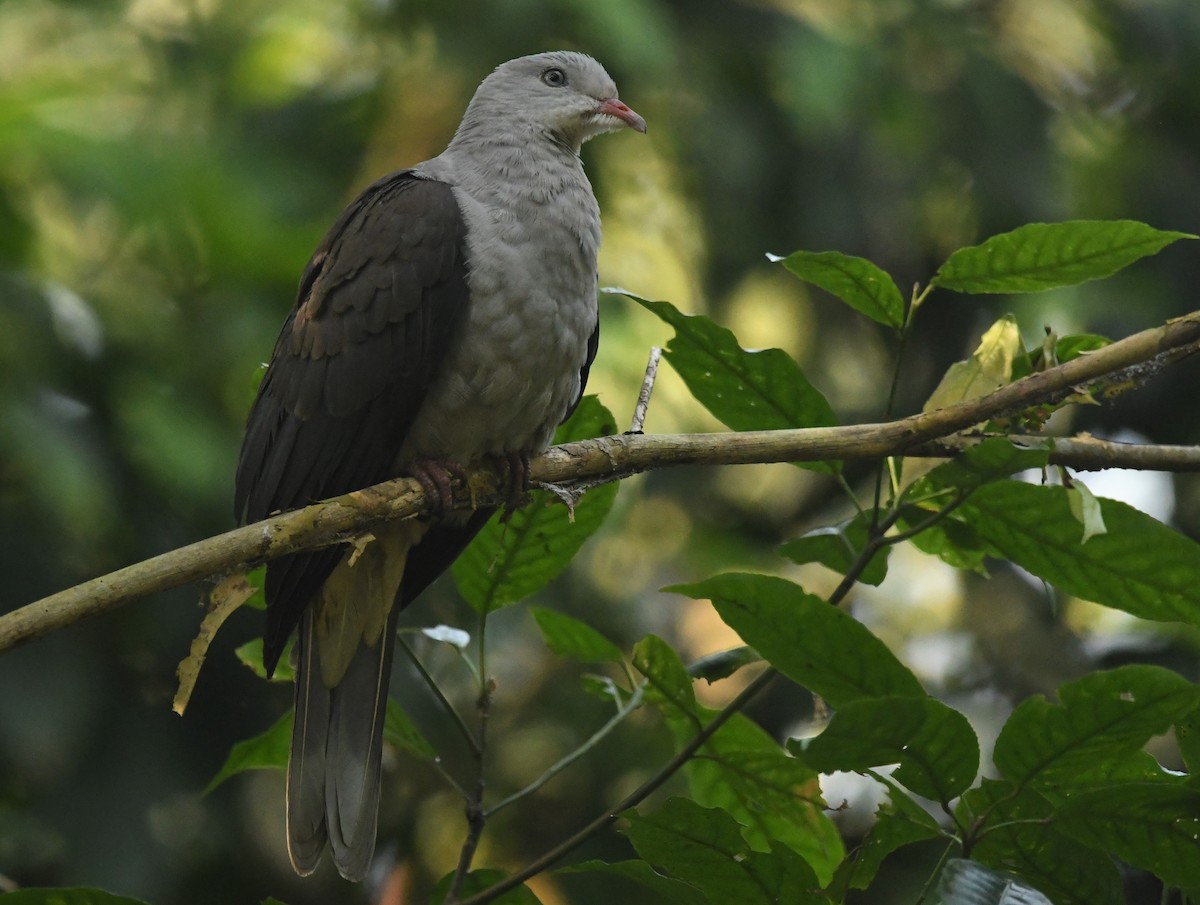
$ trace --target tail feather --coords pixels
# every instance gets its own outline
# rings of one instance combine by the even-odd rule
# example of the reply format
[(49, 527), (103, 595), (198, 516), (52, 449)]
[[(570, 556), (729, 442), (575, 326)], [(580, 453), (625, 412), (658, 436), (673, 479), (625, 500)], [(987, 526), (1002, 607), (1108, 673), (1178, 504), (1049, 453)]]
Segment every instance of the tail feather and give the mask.
[(300, 622), (298, 633), (294, 723), (287, 775), (287, 831), (289, 856), (297, 873), (305, 877), (315, 870), (327, 838), (325, 803), (327, 736), (330, 717), (332, 693), (321, 680), (310, 612), (306, 612)]
[(304, 615), (300, 624), (295, 692), (295, 717), (287, 780), (287, 812), (288, 852), (296, 872), (304, 876), (312, 873), (328, 840), (338, 872), (348, 880), (359, 881), (366, 873), (374, 851), (379, 804), (384, 721), (394, 645), (395, 624), (400, 610), (396, 609), (388, 617), (385, 631), (372, 647), (360, 642), (340, 683), (331, 690), (323, 683), (311, 612)]
[(352, 659), (344, 679), (332, 692), (326, 752), (325, 809), (328, 834), (334, 861), (341, 875), (350, 880), (359, 880), (366, 872), (375, 848), (380, 792), (383, 733), (394, 644), (394, 632), (399, 610), (395, 608), (389, 615), (383, 636), (372, 648), (362, 643)]

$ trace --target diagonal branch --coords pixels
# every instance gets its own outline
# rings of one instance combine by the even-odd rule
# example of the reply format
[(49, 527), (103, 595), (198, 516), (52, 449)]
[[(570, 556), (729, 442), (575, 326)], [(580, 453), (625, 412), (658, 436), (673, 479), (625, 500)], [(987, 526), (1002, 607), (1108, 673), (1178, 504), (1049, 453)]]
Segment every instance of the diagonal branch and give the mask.
[[(1140, 380), (1200, 347), (1200, 310), (1020, 380), (983, 397), (885, 423), (826, 428), (681, 435), (625, 435), (594, 439), (553, 448), (531, 463), (531, 480), (556, 485), (677, 465), (721, 465), (844, 459), (875, 459), (896, 455), (945, 455), (953, 449), (933, 442), (953, 438), (951, 445), (971, 441), (954, 436), (985, 421), (1058, 400), (1096, 381), (1132, 372)], [(256, 566), (286, 553), (332, 545), (362, 535), (386, 521), (415, 516), (424, 511), (424, 495), (415, 479), (395, 479), (179, 548), (39, 600), (0, 617), (0, 651), (154, 593)], [(1190, 447), (1131, 447), (1080, 438), (1056, 443), (1052, 461), (1081, 468), (1122, 467), (1191, 470), (1200, 469), (1200, 453)], [(456, 483), (454, 504), (460, 508), (503, 503), (505, 494), (497, 476), (482, 468), (468, 476), (471, 489)], [(1029, 437), (1016, 437), (1015, 442), (1031, 442)]]

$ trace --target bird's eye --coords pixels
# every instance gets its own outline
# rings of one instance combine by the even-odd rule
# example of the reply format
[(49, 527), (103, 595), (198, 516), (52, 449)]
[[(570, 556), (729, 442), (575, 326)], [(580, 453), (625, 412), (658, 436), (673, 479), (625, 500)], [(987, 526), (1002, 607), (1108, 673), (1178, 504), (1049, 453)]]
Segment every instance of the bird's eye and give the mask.
[(542, 73), (541, 78), (544, 83), (551, 87), (564, 87), (567, 83), (567, 78), (562, 69), (556, 68), (549, 68)]

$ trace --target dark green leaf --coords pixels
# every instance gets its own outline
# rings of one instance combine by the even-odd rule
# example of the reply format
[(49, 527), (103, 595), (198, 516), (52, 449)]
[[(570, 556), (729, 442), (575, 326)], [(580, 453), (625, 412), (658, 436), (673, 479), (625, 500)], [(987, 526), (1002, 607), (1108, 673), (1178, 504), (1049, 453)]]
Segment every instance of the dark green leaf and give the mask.
[[(778, 552), (798, 564), (818, 562), (843, 575), (849, 572), (866, 546), (873, 517), (873, 512), (862, 512), (854, 517), (837, 525), (813, 530), (780, 546)], [(875, 553), (857, 579), (867, 585), (878, 586), (886, 576), (888, 555), (891, 547), (884, 547)]]
[(396, 700), (389, 698), (386, 707), (384, 730), (384, 740), (395, 747), (423, 759), (432, 760), (437, 759), (437, 753), (416, 727)]
[(29, 887), (0, 895), (0, 901), (7, 905), (147, 905), (142, 900), (116, 895), (99, 889), (82, 887), (70, 888), (45, 888)]
[[(947, 564), (955, 568), (973, 571), (985, 576), (988, 574), (985, 564), (986, 558), (999, 556), (995, 548), (982, 539), (971, 525), (951, 517), (927, 525), (909, 541), (921, 551), (937, 557)], [(905, 514), (897, 523), (897, 529), (907, 531), (927, 522), (930, 514), (927, 510), (915, 507), (905, 507)]]
[(1152, 872), (1170, 886), (1200, 886), (1200, 789), (1180, 783), (1134, 783), (1110, 786), (1073, 797), (1062, 806), (1054, 817), (1055, 826), (1086, 845), (1112, 852), (1128, 863)]
[(972, 857), (995, 868), (1012, 871), (1046, 894), (1058, 905), (1121, 905), (1125, 902), (1120, 876), (1113, 861), (1103, 854), (1087, 847), (1058, 831), (1051, 822), (1054, 807), (1032, 789), (1020, 790), (1014, 783), (985, 780), (982, 785), (966, 792), (960, 807), (960, 820), (971, 826), (976, 816), (987, 815), (985, 828), (972, 852)]
[(702, 679), (711, 684), (732, 675), (744, 666), (754, 663), (762, 662), (763, 658), (752, 648), (745, 645), (708, 654), (688, 664), (688, 673), (694, 678)]
[[(826, 400), (811, 384), (793, 359), (780, 349), (748, 351), (740, 347), (733, 333), (702, 316), (684, 315), (668, 302), (650, 301), (629, 295), (676, 329), (676, 334), (665, 349), (665, 355), (697, 400), (731, 430), (742, 431), (828, 426), (836, 423), (834, 413)], [(832, 463), (797, 463), (807, 468), (829, 471)]]
[[(490, 869), (472, 871), (466, 876), (458, 891), (458, 896), (460, 900), (488, 889), (505, 879), (507, 875), (503, 871)], [(540, 905), (540, 901), (528, 887), (521, 885), (490, 901), (497, 905)], [(431, 897), (431, 902), (441, 904), (445, 899), (453, 882), (454, 872), (446, 875), (436, 884)]]
[(915, 698), (889, 696), (850, 701), (840, 706), (823, 733), (800, 744), (794, 740), (788, 745), (800, 758), (819, 772), (853, 771), (862, 772), (870, 768), (900, 764), (892, 777), (917, 794), (947, 805), (974, 782), (979, 766), (979, 746), (974, 732), (964, 716), (946, 705), (927, 697)]
[(904, 495), (907, 500), (924, 498), (944, 490), (956, 490), (967, 493), (985, 484), (1004, 479), (1021, 471), (1045, 467), (1049, 460), (1050, 449), (1028, 448), (1016, 445), (1004, 438), (987, 438), (956, 457), (935, 467), (907, 488)]
[[(235, 654), (239, 660), (260, 678), (267, 679), (265, 668), (262, 661), (263, 645), (262, 638), (255, 638), (237, 648)], [(276, 665), (271, 681), (282, 682), (289, 682), (294, 680), (294, 673), (290, 661), (290, 653), (294, 641), (293, 637), (288, 639), (284, 649)]]
[(1200, 774), (1200, 710), (1195, 710), (1186, 717), (1178, 721), (1176, 725), (1176, 738), (1182, 755), (1189, 772), (1193, 774)]
[(234, 744), (224, 764), (206, 787), (203, 794), (208, 794), (228, 778), (248, 770), (270, 768), (286, 769), (289, 753), (293, 719), (293, 714), (289, 710), (274, 725), (260, 735)]
[(828, 882), (846, 854), (838, 829), (826, 814), (817, 774), (806, 765), (788, 755), (754, 723), (745, 718), (731, 722), (722, 728), (688, 766), (687, 773), (694, 801), (702, 806), (722, 808), (743, 825), (742, 835), (753, 849), (766, 852), (776, 842), (788, 847), (805, 859), (821, 883)]
[[(765, 851), (776, 840), (802, 855), (824, 882), (845, 855), (839, 833), (825, 813), (816, 773), (786, 754), (766, 732), (741, 714), (736, 714), (710, 738), (685, 768), (694, 801), (703, 806), (722, 807), (745, 827), (743, 834), (752, 847)], [(673, 650), (651, 635), (634, 648), (634, 664), (651, 682), (646, 698), (661, 709), (680, 748), (716, 715), (695, 702), (689, 675)]]
[(255, 589), (255, 593), (245, 600), (241, 605), (264, 612), (266, 608), (264, 589), (266, 566), (264, 565), (247, 572), (245, 577), (248, 584)]
[(1081, 544), (1083, 529), (1072, 514), (1066, 489), (1058, 486), (1036, 486), (1016, 481), (1007, 481), (983, 486), (959, 509), (982, 537), (1013, 562), (1070, 594), (1149, 619), (1166, 621), (1179, 620), (1200, 626), (1200, 545), (1128, 505), (1108, 499), (1099, 500), (1107, 532)]
[(699, 726), (696, 716), (698, 712), (691, 678), (679, 657), (666, 642), (654, 635), (648, 635), (635, 645), (632, 652), (632, 662), (635, 668), (645, 676), (648, 682), (647, 699), (650, 703), (668, 707), (682, 715), (691, 717), (693, 726)]
[(1093, 334), (1077, 334), (1060, 337), (1055, 345), (1055, 355), (1058, 363), (1065, 363), (1087, 352), (1096, 350), (1111, 344), (1111, 340), (1105, 337)]
[(621, 662), (624, 656), (618, 647), (589, 625), (575, 618), (545, 608), (533, 607), (530, 609), (547, 645), (556, 655), (585, 662)]
[(1048, 224), (1030, 224), (989, 239), (980, 245), (959, 250), (944, 263), (933, 280), (934, 285), (969, 293), (1011, 293), (1040, 291), (1106, 277), (1142, 258), (1155, 253), (1176, 240), (1195, 237), (1185, 233), (1157, 230), (1136, 221), (1116, 220), (1112, 221), (1072, 221)]
[(1173, 722), (1193, 711), (1200, 702), (1200, 690), (1177, 674), (1159, 667), (1134, 664), (1109, 671), (1093, 673), (1059, 688), (1060, 705), (1051, 704), (1039, 695), (1023, 701), (1009, 718), (997, 739), (993, 758), (998, 769), (1009, 779), (1022, 782), (1053, 782), (1058, 786), (1102, 761), (1114, 761), (1138, 751), (1154, 735), (1165, 732)]
[(884, 859), (890, 854), (903, 846), (935, 838), (943, 834), (935, 820), (903, 791), (889, 781), (884, 780), (890, 791), (890, 801), (879, 808), (876, 822), (857, 849), (838, 868), (833, 881), (828, 888), (834, 901), (840, 901), (850, 889), (867, 889), (873, 882)]
[(666, 589), (698, 599), (710, 599), (724, 621), (782, 672), (800, 684), (814, 691), (836, 708), (858, 698), (891, 695), (919, 697), (925, 694), (917, 678), (870, 631), (848, 614), (781, 578), (745, 573), (728, 573), (694, 584), (671, 587)]
[(669, 905), (710, 905), (710, 901), (701, 890), (684, 881), (667, 877), (657, 872), (646, 861), (632, 860), (612, 863), (595, 860), (591, 860), (557, 870), (556, 874), (592, 872), (602, 873), (625, 878), (645, 888), (653, 894), (655, 902), (669, 903)]
[(783, 258), (775, 258), (800, 279), (825, 290), (861, 313), (882, 324), (898, 329), (904, 324), (904, 299), (889, 275), (868, 260), (835, 252), (820, 253), (797, 251)]
[[(517, 511), (504, 524), (499, 513), (492, 518), (453, 565), (452, 571), (460, 593), (476, 611), (488, 612), (516, 602), (539, 591), (562, 572), (585, 542), (602, 524), (615, 500), (619, 484), (615, 482), (592, 488), (575, 507), (573, 515), (548, 492), (536, 491), (530, 504)], [(615, 421), (594, 396), (586, 396), (569, 421), (560, 428), (555, 440), (561, 442), (610, 434), (615, 431)]]
[(731, 816), (719, 809), (706, 809), (686, 799), (672, 798), (653, 816), (646, 817), (634, 812), (624, 813), (630, 822), (628, 834), (635, 849), (643, 859), (658, 866), (669, 874), (703, 889), (713, 902), (735, 902), (746, 905), (786, 902), (798, 905), (820, 905), (823, 901), (817, 893), (816, 877), (803, 859), (787, 848), (777, 846), (769, 853), (752, 851), (741, 835), (741, 827)]

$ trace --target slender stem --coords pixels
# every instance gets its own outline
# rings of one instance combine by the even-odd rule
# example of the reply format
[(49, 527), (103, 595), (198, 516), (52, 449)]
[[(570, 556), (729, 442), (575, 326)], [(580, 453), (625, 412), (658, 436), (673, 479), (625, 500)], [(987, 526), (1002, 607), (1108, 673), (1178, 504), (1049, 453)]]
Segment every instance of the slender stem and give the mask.
[[(487, 729), (494, 685), (490, 679), (484, 681), (477, 702), (480, 723), (479, 732), (480, 746), (476, 758), (476, 782), (467, 800), (465, 812), (468, 828), (468, 832), (461, 849), (458, 864), (445, 899), (445, 905), (453, 905), (458, 902), (458, 893), (469, 873), (474, 856), (486, 825), (487, 814), (483, 806), (485, 787), (485, 769), (487, 745)], [(487, 618), (481, 613), (481, 622)]]
[(461, 715), (436, 682), (401, 633), (397, 633), (397, 637), (402, 648), (442, 707), (450, 716), (474, 755), (479, 755), (481, 746)]
[(771, 683), (779, 674), (774, 668), (768, 668), (755, 679), (686, 744), (658, 773), (611, 809), (607, 810), (574, 834), (519, 871), (481, 892), (463, 901), (457, 905), (482, 905), (517, 887), (546, 869), (616, 819), (624, 811), (639, 804), (660, 787), (692, 757), (722, 726)]
[(510, 795), (485, 811), (485, 817), (489, 818), (502, 809), (534, 793), (556, 776), (592, 750), (633, 712), (640, 707), (646, 685), (643, 681), (637, 688), (625, 704), (599, 729), (586, 741), (551, 766), (536, 779), (524, 788)]
[(933, 883), (939, 876), (954, 847), (954, 843), (950, 842), (946, 847), (922, 889), (921, 894), (913, 905), (923, 905), (932, 889)]
[(639, 434), (643, 432), (646, 415), (651, 395), (656, 378), (662, 351), (659, 347), (652, 347), (649, 356), (642, 385), (637, 399), (629, 433)]

